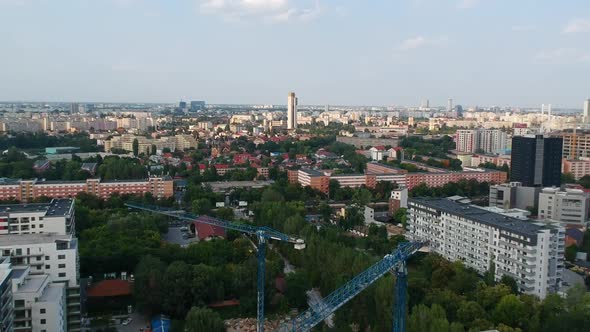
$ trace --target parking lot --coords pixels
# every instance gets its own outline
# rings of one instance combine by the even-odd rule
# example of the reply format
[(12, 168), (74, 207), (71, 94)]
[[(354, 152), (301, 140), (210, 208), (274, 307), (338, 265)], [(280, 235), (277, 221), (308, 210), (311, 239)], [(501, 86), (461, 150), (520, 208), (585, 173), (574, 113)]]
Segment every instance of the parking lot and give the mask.
[(198, 242), (198, 238), (195, 237), (191, 238), (187, 238), (183, 237), (183, 233), (181, 230), (182, 226), (173, 226), (169, 227), (168, 231), (169, 232), (164, 235), (164, 240), (169, 243), (171, 243), (178, 244), (182, 246), (186, 246), (194, 242)]

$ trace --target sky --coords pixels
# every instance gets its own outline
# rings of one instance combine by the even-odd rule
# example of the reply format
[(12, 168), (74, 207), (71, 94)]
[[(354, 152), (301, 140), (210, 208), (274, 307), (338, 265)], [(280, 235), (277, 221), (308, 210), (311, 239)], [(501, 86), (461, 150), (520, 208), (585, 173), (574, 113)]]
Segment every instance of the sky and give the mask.
[(204, 100), (209, 103), (260, 104), (286, 104), (288, 91), (296, 91), (300, 104), (413, 106), (428, 98), (431, 105), (446, 105), (448, 97), (465, 106), (536, 106), (547, 102), (555, 107), (582, 107), (583, 100), (590, 98), (590, 0), (176, 0), (0, 0), (0, 101), (175, 102), (182, 100)]

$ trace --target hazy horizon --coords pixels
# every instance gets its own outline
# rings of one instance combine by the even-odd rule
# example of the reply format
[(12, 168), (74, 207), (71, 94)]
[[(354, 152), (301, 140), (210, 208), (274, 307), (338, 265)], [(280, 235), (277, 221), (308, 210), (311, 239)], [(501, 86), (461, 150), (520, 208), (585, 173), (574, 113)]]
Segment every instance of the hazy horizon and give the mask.
[(90, 101), (109, 103), (175, 103), (181, 100), (204, 100), (210, 104), (285, 104), (288, 91), (296, 91), (302, 105), (383, 106), (418, 106), (428, 98), (432, 106), (445, 106), (448, 98), (463, 106), (538, 107), (544, 102), (558, 108), (581, 109), (584, 100), (590, 98), (587, 79), (590, 75), (590, 7), (589, 1), (509, 0), (404, 0), (398, 1), (314, 0), (184, 0), (171, 2), (159, 0), (0, 0), (0, 43), (4, 46), (0, 61), (0, 100), (29, 102)]

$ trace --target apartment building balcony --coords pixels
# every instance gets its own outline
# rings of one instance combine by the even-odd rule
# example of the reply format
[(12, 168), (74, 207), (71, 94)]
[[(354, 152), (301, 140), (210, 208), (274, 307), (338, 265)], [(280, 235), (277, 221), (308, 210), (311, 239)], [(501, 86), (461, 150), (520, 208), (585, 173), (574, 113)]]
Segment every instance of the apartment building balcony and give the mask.
[(520, 250), (527, 253), (528, 254), (534, 254), (538, 251), (536, 249), (532, 249), (521, 246), (511, 243), (501, 240), (497, 241), (500, 245), (504, 245), (517, 250)]
[(527, 271), (527, 270), (521, 268), (517, 268), (517, 273), (523, 274), (528, 277), (534, 277), (535, 275), (535, 273), (531, 271)]

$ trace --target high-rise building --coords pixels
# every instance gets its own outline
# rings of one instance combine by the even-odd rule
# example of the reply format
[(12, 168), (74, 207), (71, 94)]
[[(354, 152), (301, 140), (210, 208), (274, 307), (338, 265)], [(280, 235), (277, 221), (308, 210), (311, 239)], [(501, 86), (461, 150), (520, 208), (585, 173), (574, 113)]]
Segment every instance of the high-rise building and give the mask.
[(196, 112), (204, 110), (206, 105), (205, 101), (191, 101), (190, 104), (190, 111), (192, 112)]
[(520, 182), (525, 186), (531, 187), (536, 186), (550, 187), (553, 186), (560, 186), (561, 182), (561, 164), (563, 139), (556, 137), (543, 137), (543, 135), (537, 135), (533, 137), (521, 136), (512, 137), (511, 169), (510, 180)]
[(549, 293), (553, 293), (559, 290), (564, 266), (565, 238), (565, 228), (555, 224), (537, 223), (494, 212), (472, 204), (462, 197), (453, 196), (448, 198), (413, 198), (408, 200), (408, 232), (406, 236), (413, 240), (428, 240), (430, 250), (452, 261), (461, 261), (481, 274), (487, 273), (493, 264), (495, 268), (494, 278), (498, 281), (504, 276), (511, 276), (515, 281), (520, 291), (537, 296), (542, 299)]
[(290, 92), (288, 96), (287, 112), (288, 120), (287, 125), (287, 129), (296, 129), (297, 127), (297, 108), (298, 100), (294, 92)]
[(456, 139), (457, 146), (456, 147), (457, 151), (462, 152), (485, 153), (500, 153), (506, 149), (506, 144), (507, 136), (505, 132), (495, 129), (477, 129), (473, 130), (457, 130)]
[(463, 116), (463, 109), (462, 105), (456, 105), (455, 108), (455, 110), (457, 118), (459, 118)]
[(590, 99), (589, 99), (585, 101), (584, 101), (583, 120), (584, 123), (586, 124), (590, 123)]
[(451, 98), (448, 99), (447, 111), (449, 112), (453, 111), (453, 99)]
[(180, 101), (179, 103), (179, 107), (180, 109), (184, 109), (187, 108), (187, 103), (184, 101)]

